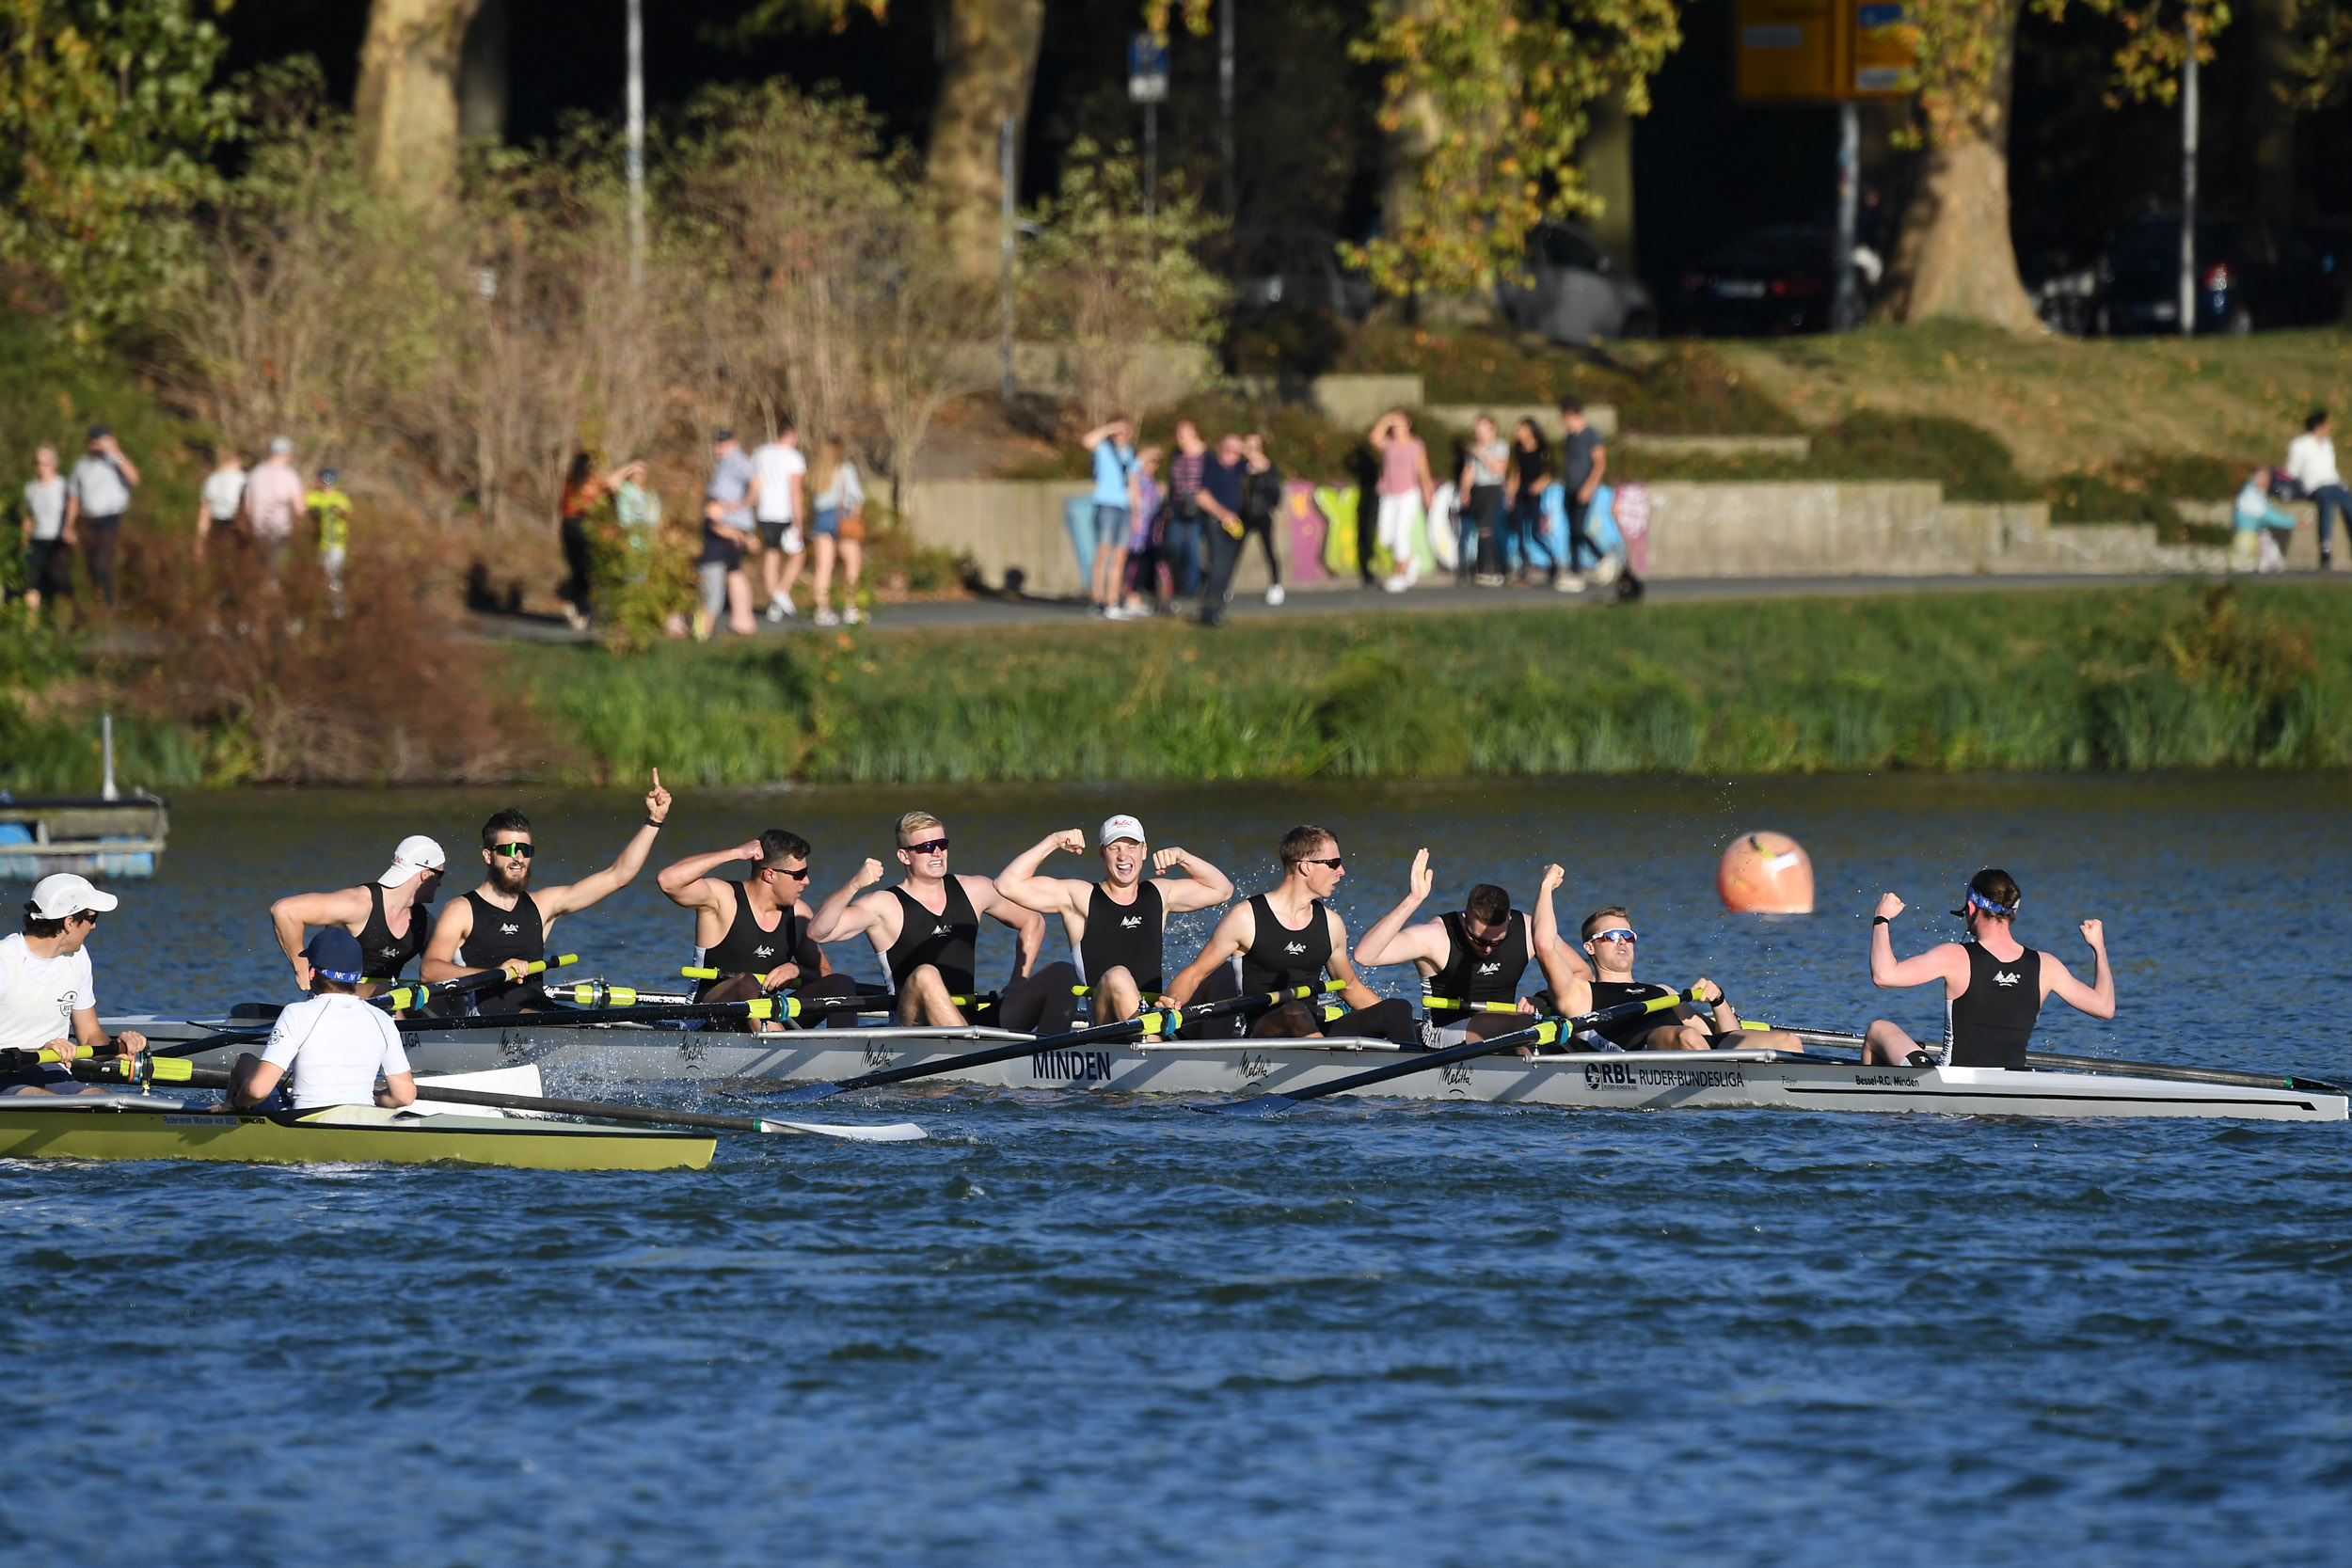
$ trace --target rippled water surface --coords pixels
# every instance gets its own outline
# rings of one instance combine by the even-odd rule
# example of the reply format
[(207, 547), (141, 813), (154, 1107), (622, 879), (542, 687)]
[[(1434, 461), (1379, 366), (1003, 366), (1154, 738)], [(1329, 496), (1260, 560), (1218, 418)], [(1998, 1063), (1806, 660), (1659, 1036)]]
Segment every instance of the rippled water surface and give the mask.
[[(1825, 1115), (1353, 1107), (1270, 1125), (1200, 1117), (1166, 1103), (961, 1091), (900, 1094), (843, 1112), (922, 1120), (926, 1144), (724, 1143), (708, 1173), (647, 1176), (424, 1169), (0, 1165), (9, 1366), (0, 1394), (18, 1472), (0, 1507), (13, 1561), (332, 1562), (2344, 1562), (2352, 1524), (2352, 1189), (2344, 1125), (2024, 1122)], [(961, 866), (990, 871), (1046, 832), (1124, 809), (1258, 886), (1280, 830), (1304, 816), (1335, 828), (1349, 860), (1342, 911), (1359, 932), (1395, 897), (1413, 847), (1432, 847), (1442, 901), (1485, 878), (1527, 895), (1545, 859), (1568, 865), (1567, 916), (1623, 900), (1644, 934), (1645, 974), (1720, 979), (1752, 1016), (1851, 1029), (1880, 1010), (1927, 1030), (1933, 1001), (1871, 993), (1864, 968), (1869, 903), (1883, 887), (1905, 893), (1904, 951), (1933, 937), (1967, 873), (2003, 863), (2028, 892), (2021, 935), (2088, 969), (2074, 923), (2106, 919), (2124, 1006), (2116, 1022), (2054, 1022), (2054, 1047), (2352, 1075), (2343, 998), (2352, 987), (2352, 782), (2271, 777), (1023, 790), (829, 791), (684, 798), (655, 862), (786, 824), (814, 839), (820, 890), (889, 844), (889, 819), (915, 803), (946, 816)], [(183, 800), (162, 876), (125, 893), (93, 944), (104, 1010), (186, 1014), (285, 991), (262, 910), (277, 893), (364, 880), (416, 830), (464, 854), (493, 797), (455, 793)], [(1712, 861), (1732, 832), (1771, 825), (1798, 834), (1820, 866), (1820, 915), (1736, 920), (1714, 904)], [(645, 877), (555, 934), (590, 972), (652, 983), (684, 959), (688, 928)], [(601, 864), (641, 813), (627, 798), (532, 797), (547, 883)]]

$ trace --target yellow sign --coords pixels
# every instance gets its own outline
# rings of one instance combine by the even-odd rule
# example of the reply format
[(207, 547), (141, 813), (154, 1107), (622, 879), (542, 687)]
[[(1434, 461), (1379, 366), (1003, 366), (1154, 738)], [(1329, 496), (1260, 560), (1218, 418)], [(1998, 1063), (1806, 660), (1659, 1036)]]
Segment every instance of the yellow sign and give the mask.
[(1744, 103), (1817, 102), (1905, 96), (1915, 59), (1915, 39), (1902, 0), (1739, 0), (1735, 8), (1735, 51), (1738, 98)]

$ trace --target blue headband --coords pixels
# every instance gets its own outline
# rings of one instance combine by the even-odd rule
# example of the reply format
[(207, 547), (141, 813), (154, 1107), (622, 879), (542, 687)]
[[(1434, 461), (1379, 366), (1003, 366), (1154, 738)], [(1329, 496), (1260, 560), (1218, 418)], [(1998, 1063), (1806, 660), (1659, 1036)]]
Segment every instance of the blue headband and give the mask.
[(315, 964), (312, 971), (314, 974), (341, 983), (358, 985), (365, 979), (362, 974), (355, 972), (343, 972), (317, 967)]
[(2017, 911), (2017, 905), (2003, 906), (1989, 899), (1972, 889), (1967, 895), (1966, 902), (1967, 906), (1999, 918), (2013, 918)]

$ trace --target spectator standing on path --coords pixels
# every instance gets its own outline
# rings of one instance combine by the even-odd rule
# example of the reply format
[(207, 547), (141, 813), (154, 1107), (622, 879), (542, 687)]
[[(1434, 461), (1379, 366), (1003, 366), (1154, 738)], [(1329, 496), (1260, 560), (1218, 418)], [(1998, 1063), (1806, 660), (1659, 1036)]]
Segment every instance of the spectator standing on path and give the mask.
[(246, 510), (252, 541), (258, 546), (268, 568), (274, 573), (294, 533), (296, 520), (304, 512), (305, 491), (299, 474), (292, 464), (293, 441), (282, 436), (270, 440), (267, 458), (249, 472), (246, 492)]
[(759, 482), (753, 465), (727, 427), (713, 432), (714, 459), (704, 505), (703, 548), (696, 564), (702, 601), (691, 626), (696, 641), (707, 641), (714, 634), (722, 610), (727, 612), (729, 629), (739, 636), (755, 632), (751, 607), (751, 585), (743, 567), (745, 553), (759, 544), (754, 512)]
[(1543, 553), (1548, 579), (1557, 581), (1559, 564), (1544, 533), (1543, 495), (1554, 481), (1551, 449), (1532, 419), (1519, 420), (1511, 445), (1511, 469), (1506, 481), (1507, 517), (1506, 526), (1520, 585), (1534, 581), (1533, 559), (1539, 549)]
[[(860, 622), (863, 615), (856, 601), (865, 533), (864, 512), (866, 498), (857, 471), (839, 437), (828, 436), (820, 441), (812, 521), (813, 533), (815, 624), (821, 628)], [(843, 566), (843, 610), (837, 616), (830, 606), (831, 583), (836, 547)]]
[(115, 564), (119, 551), (120, 527), (134, 490), (141, 482), (138, 470), (123, 451), (109, 427), (101, 424), (90, 427), (87, 452), (75, 465), (68, 487), (64, 531), (77, 541), (94, 586), (98, 587), (106, 605), (111, 608), (116, 601)]
[(318, 486), (305, 496), (306, 511), (315, 529), (321, 564), (328, 580), (330, 595), (340, 606), (342, 591), (342, 574), (347, 556), (350, 531), (351, 498), (341, 489), (339, 469), (325, 467), (318, 472)]
[(1165, 497), (1157, 473), (1165, 452), (1157, 446), (1147, 446), (1138, 451), (1131, 479), (1133, 502), (1125, 572), (1126, 595), (1121, 618), (1132, 619), (1150, 618), (1158, 596), (1158, 575), (1162, 560), (1157, 541)]
[(1121, 416), (1080, 436), (1081, 445), (1090, 453), (1093, 474), (1092, 506), (1096, 541), (1090, 587), (1092, 614), (1119, 619), (1129, 533), (1134, 505), (1133, 480), (1136, 458), (1133, 423)]
[(1495, 420), (1483, 411), (1476, 417), (1458, 483), (1458, 493), (1465, 499), (1462, 510), (1475, 531), (1474, 539), (1458, 547), (1457, 577), (1474, 574), (1478, 586), (1502, 587), (1506, 584), (1501, 531), (1511, 457), (1510, 447), (1501, 439)]
[(1191, 596), (1198, 589), (1200, 578), (1202, 535), (1207, 516), (1200, 499), (1209, 453), (1196, 423), (1187, 418), (1178, 421), (1175, 434), (1177, 450), (1170, 461), (1168, 480), (1168, 515), (1162, 531), (1160, 548), (1170, 576), (1172, 592), (1178, 598)]
[(1402, 410), (1393, 410), (1376, 422), (1370, 434), (1370, 443), (1381, 460), (1377, 488), (1376, 542), (1390, 552), (1394, 567), (1384, 586), (1391, 593), (1404, 593), (1418, 578), (1419, 559), (1415, 543), (1416, 531), (1434, 504), (1435, 489), (1424, 444), (1414, 435), (1410, 418)]
[(1203, 626), (1219, 626), (1230, 594), (1232, 576), (1239, 560), (1244, 529), (1241, 515), (1246, 467), (1241, 436), (1228, 432), (1203, 468), (1203, 487), (1197, 499), (1213, 523), (1209, 531), (1209, 574), (1199, 602), (1198, 617)]
[(765, 615), (770, 624), (780, 624), (797, 613), (791, 594), (803, 563), (806, 545), (802, 523), (810, 514), (806, 499), (807, 459), (800, 449), (795, 422), (788, 414), (779, 417), (775, 436), (752, 452), (751, 461), (759, 483), (755, 513), (763, 552), (762, 578), (768, 600)]
[(2317, 408), (2307, 418), (2304, 434), (2290, 442), (2284, 472), (2297, 483), (2303, 496), (2316, 502), (2319, 560), (2322, 571), (2332, 568), (2331, 523), (2336, 517), (2344, 520), (2348, 544), (2352, 544), (2352, 492), (2347, 490), (2339, 475), (2328, 410)]
[(205, 561), (212, 532), (217, 530), (228, 544), (242, 543), (238, 521), (244, 513), (247, 477), (239, 453), (233, 448), (223, 446), (216, 454), (216, 467), (202, 483), (195, 519), (194, 559), (199, 563)]
[(1245, 532), (1236, 555), (1246, 554), (1248, 537), (1254, 532), (1263, 547), (1270, 581), (1264, 595), (1266, 605), (1279, 608), (1285, 601), (1280, 567), (1273, 542), (1275, 520), (1282, 506), (1284, 498), (1283, 477), (1265, 450), (1262, 433), (1252, 431), (1242, 437), (1246, 468), (1241, 513)]
[(1560, 592), (1581, 593), (1586, 585), (1581, 574), (1583, 556), (1588, 550), (1596, 565), (1604, 554), (1585, 530), (1593, 499), (1607, 471), (1607, 451), (1601, 434), (1588, 424), (1581, 400), (1571, 394), (1562, 396), (1559, 404), (1564, 428), (1563, 468), (1568, 558), (1566, 571), (1556, 578), (1555, 586)]
[(67, 483), (58, 471), (58, 455), (55, 448), (44, 444), (36, 451), (36, 475), (24, 488), (23, 535), (26, 557), (26, 588), (24, 600), (28, 613), (37, 615), (45, 597), (71, 597), (72, 588), (68, 562), (73, 540), (67, 527)]

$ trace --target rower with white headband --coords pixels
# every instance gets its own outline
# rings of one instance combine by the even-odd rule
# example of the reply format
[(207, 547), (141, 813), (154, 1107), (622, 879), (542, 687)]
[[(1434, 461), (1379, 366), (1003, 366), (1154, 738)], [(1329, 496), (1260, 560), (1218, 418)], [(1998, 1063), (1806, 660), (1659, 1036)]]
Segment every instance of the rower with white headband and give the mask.
[[(1946, 989), (1946, 1066), (2021, 1069), (2043, 1003), (2053, 992), (2081, 1012), (2105, 1021), (2116, 1016), (2116, 990), (2099, 919), (2082, 921), (2080, 929), (2094, 957), (2095, 978), (2090, 987), (2076, 980), (2055, 955), (2026, 948), (2012, 934), (2023, 894), (2008, 872), (1988, 868), (1973, 877), (1962, 908), (1951, 912), (1967, 923), (1968, 942), (1942, 943), (1912, 958), (1898, 960), (1892, 952), (1891, 923), (1906, 907), (1892, 892), (1882, 895), (1871, 926), (1871, 981), (1881, 989), (1910, 988), (1942, 980)], [(1864, 1064), (1932, 1066), (1932, 1054), (1894, 1022), (1881, 1018), (1868, 1025), (1863, 1053)]]

